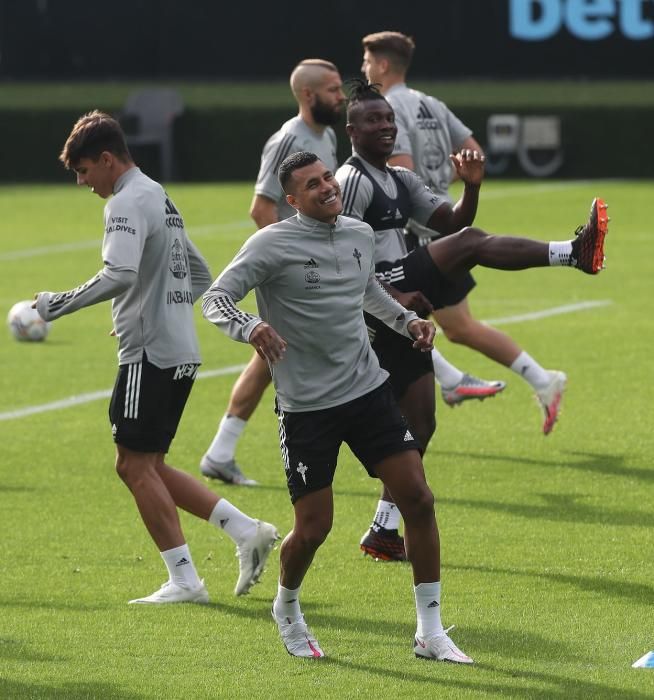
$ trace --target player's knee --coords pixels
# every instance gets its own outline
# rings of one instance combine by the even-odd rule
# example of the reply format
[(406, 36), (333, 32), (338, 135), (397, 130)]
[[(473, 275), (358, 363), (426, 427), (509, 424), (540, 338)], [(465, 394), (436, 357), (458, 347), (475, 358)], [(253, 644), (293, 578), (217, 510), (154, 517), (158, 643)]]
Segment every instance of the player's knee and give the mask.
[(484, 241), (489, 236), (484, 231), (476, 227), (471, 226), (467, 226), (462, 229), (457, 234), (463, 245), (464, 245), (473, 249)]
[(431, 517), (434, 511), (435, 503), (435, 499), (433, 494), (426, 482), (420, 491), (419, 497), (417, 500), (417, 507), (421, 517)]
[(126, 459), (119, 455), (116, 459), (115, 467), (117, 475), (123, 482), (127, 483), (129, 472), (129, 467)]
[(402, 512), (405, 521), (421, 521), (433, 517), (435, 500), (433, 494), (425, 481), (416, 485), (407, 501)]
[(442, 324), (442, 331), (450, 342), (465, 345), (470, 345), (475, 335), (478, 331), (477, 322), (466, 312), (460, 312), (449, 317), (446, 322)]
[(466, 322), (462, 321), (459, 323), (453, 324), (443, 329), (444, 334), (450, 342), (458, 344), (467, 345), (470, 337), (469, 331)]
[(468, 226), (462, 229), (456, 234), (457, 238), (457, 242), (458, 252), (461, 257), (466, 260), (469, 267), (473, 267), (477, 262), (479, 249), (484, 243), (488, 236), (484, 231), (476, 227)]
[(331, 530), (331, 523), (321, 520), (317, 520), (304, 526), (300, 530), (296, 529), (296, 535), (299, 539), (303, 548), (314, 551), (318, 549), (325, 541)]
[(122, 456), (118, 456), (116, 460), (116, 472), (120, 479), (132, 490), (137, 487), (142, 483), (148, 480), (151, 475), (151, 469), (150, 465), (144, 465), (126, 457)]

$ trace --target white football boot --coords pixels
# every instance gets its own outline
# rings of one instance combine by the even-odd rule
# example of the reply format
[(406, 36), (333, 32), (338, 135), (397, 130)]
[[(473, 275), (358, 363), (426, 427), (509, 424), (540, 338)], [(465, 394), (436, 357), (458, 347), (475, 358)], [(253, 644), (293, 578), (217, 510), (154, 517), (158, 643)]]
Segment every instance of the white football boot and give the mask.
[(565, 373), (560, 371), (549, 370), (550, 381), (545, 388), (536, 392), (536, 398), (542, 409), (544, 418), (543, 427), (543, 432), (546, 436), (552, 431), (560, 413), (563, 394), (566, 387), (567, 377)]
[(232, 459), (226, 462), (218, 462), (212, 459), (206, 454), (202, 458), (200, 464), (200, 470), (203, 475), (208, 478), (219, 479), (226, 483), (245, 486), (257, 486), (258, 482), (245, 476), (236, 462)]
[(170, 581), (163, 584), (160, 589), (149, 596), (141, 598), (130, 600), (128, 604), (164, 604), (189, 602), (194, 603), (205, 604), (209, 602), (209, 596), (203, 580), (201, 579), (200, 584), (197, 588), (189, 588), (180, 586)]
[(325, 655), (315, 637), (304, 621), (304, 617), (295, 622), (291, 622), (290, 618), (278, 619), (274, 612), (274, 601), (273, 603), (272, 616), (278, 627), (279, 633), (288, 653), (293, 656), (307, 658), (323, 658)]
[(473, 664), (474, 660), (459, 649), (447, 634), (452, 628), (451, 626), (441, 634), (427, 638), (423, 638), (416, 636), (414, 642), (414, 653), (417, 658), (442, 661), (463, 664)]
[(256, 533), (248, 540), (237, 547), (236, 555), (239, 560), (239, 577), (234, 590), (235, 596), (245, 595), (259, 579), (264, 569), (267, 559), (275, 544), (280, 537), (274, 525), (257, 520)]

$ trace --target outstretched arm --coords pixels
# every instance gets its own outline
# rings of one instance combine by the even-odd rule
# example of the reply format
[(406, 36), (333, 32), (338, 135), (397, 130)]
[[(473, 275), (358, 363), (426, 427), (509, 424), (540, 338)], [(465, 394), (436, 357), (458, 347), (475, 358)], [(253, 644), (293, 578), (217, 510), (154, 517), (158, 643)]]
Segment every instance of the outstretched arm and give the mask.
[(278, 265), (277, 250), (274, 244), (269, 245), (269, 234), (265, 233), (256, 234), (248, 240), (230, 263), (202, 297), (202, 310), (204, 317), (233, 339), (253, 345), (260, 357), (273, 363), (283, 358), (287, 342), (267, 323), (259, 316), (241, 310), (237, 305), (247, 294), (251, 290), (260, 285)]
[(259, 317), (241, 310), (235, 303), (241, 299), (235, 298), (232, 293), (218, 286), (218, 281), (203, 295), (202, 309), (204, 317), (219, 328), (233, 339), (251, 344), (262, 359), (274, 363), (282, 359), (285, 352), (287, 343), (273, 328)]
[(264, 321), (258, 316), (241, 310), (236, 304), (245, 295), (237, 294), (221, 285), (221, 277), (204, 294), (202, 298), (202, 310), (203, 316), (230, 337), (235, 340), (246, 343), (250, 342), (250, 336), (256, 327)]
[(83, 284), (71, 290), (63, 292), (51, 292), (45, 291), (35, 294), (36, 301), (33, 305), (44, 320), (49, 321), (53, 320), (87, 306), (111, 299), (127, 290), (135, 282), (137, 274), (135, 270), (127, 269), (116, 269), (106, 266), (93, 277)]

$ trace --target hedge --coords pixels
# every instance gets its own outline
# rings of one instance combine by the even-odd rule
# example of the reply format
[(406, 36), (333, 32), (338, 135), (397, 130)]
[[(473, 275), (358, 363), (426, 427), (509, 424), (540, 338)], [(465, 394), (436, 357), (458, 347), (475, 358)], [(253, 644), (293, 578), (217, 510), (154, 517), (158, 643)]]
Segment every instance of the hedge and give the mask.
[[(258, 170), (261, 150), (266, 138), (294, 113), (283, 107), (225, 107), (190, 108), (174, 123), (176, 179), (183, 181), (253, 181)], [(617, 106), (598, 109), (585, 107), (529, 110), (521, 110), (520, 114), (557, 114), (561, 119), (565, 160), (556, 177), (570, 178), (654, 177), (654, 165), (648, 154), (654, 153), (654, 107), (646, 106), (621, 107)], [(0, 110), (0, 182), (62, 182), (70, 179), (57, 159), (63, 143), (79, 113), (67, 109), (49, 110)], [(486, 141), (485, 131), (487, 118), (492, 113), (506, 111), (500, 106), (495, 109), (451, 106), (460, 118), (471, 127), (482, 144)], [(133, 152), (141, 167), (155, 178), (159, 177), (158, 155), (155, 148), (140, 147)], [(341, 161), (349, 155), (349, 145), (341, 124), (339, 130), (339, 157)], [(516, 165), (512, 165), (505, 174), (512, 177), (524, 175)]]

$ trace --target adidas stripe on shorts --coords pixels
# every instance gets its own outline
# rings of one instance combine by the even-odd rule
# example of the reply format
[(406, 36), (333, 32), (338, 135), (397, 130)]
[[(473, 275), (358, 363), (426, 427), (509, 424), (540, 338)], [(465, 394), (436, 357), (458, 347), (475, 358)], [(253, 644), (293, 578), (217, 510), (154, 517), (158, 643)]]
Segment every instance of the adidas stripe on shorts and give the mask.
[(379, 387), (361, 397), (335, 407), (315, 411), (286, 413), (276, 406), (279, 424), (280, 444), (289, 492), (293, 503), (307, 493), (330, 486), (333, 481), (339, 450), (342, 443), (346, 443), (371, 477), (376, 478), (374, 467), (386, 458), (403, 451), (422, 449), (420, 443), (414, 439), (394, 397), (390, 385), (386, 382)]
[(109, 416), (114, 442), (129, 449), (140, 452), (167, 452), (174, 437), (197, 373), (198, 364), (188, 364), (170, 368), (161, 369), (150, 363), (144, 353), (143, 361), (136, 363), (120, 365), (109, 407)]

